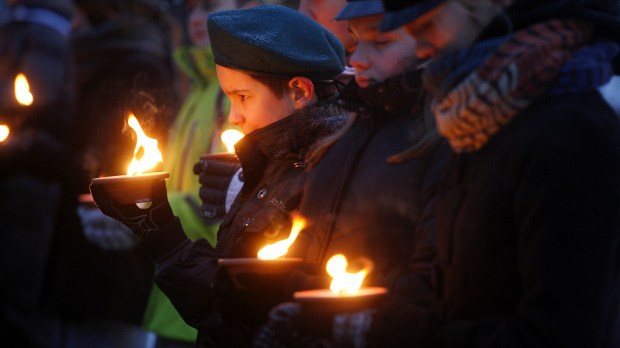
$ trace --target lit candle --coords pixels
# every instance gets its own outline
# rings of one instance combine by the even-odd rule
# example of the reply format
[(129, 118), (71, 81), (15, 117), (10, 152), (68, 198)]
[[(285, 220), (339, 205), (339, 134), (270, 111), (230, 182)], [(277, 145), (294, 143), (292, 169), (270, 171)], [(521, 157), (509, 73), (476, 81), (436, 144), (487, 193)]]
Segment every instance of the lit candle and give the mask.
[(25, 106), (29, 106), (34, 102), (34, 98), (30, 90), (28, 81), (25, 75), (19, 72), (15, 79), (14, 85), (15, 97), (19, 104)]
[(372, 267), (371, 262), (363, 262), (364, 266), (361, 270), (354, 272), (347, 272), (348, 263), (346, 257), (341, 254), (336, 254), (330, 258), (326, 265), (327, 273), (333, 278), (329, 289), (318, 289), (301, 291), (294, 293), (294, 299), (303, 305), (307, 306), (309, 310), (316, 311), (339, 312), (356, 311), (377, 306), (382, 299), (387, 293), (387, 289), (383, 287), (362, 287), (363, 280), (370, 271)]
[(221, 140), (225, 145), (229, 154), (230, 152), (231, 154), (235, 153), (235, 149), (234, 146), (239, 140), (243, 138), (243, 134), (239, 131), (232, 129), (228, 129), (223, 132), (221, 136)]
[(278, 241), (272, 244), (267, 245), (258, 251), (257, 255), (258, 259), (267, 260), (271, 260), (281, 258), (288, 253), (288, 250), (293, 243), (296, 239), (300, 232), (305, 226), (306, 222), (301, 216), (296, 215), (292, 215), (293, 220), (292, 225), (291, 231), (288, 238), (283, 240)]
[[(132, 128), (135, 133), (137, 138), (132, 161), (128, 167), (127, 175), (132, 176), (139, 175), (151, 170), (159, 164), (163, 163), (162, 155), (158, 148), (158, 141), (147, 136), (142, 129), (136, 117), (132, 114), (130, 114), (127, 121), (128, 125)], [(138, 154), (142, 148), (142, 155), (140, 159), (137, 158)]]
[(292, 214), (292, 227), (288, 238), (268, 245), (260, 249), (257, 254), (257, 258), (233, 258), (219, 259), (217, 264), (226, 268), (236, 286), (241, 289), (246, 289), (246, 286), (239, 280), (237, 276), (242, 273), (249, 272), (256, 274), (278, 274), (284, 277), (302, 264), (303, 260), (299, 258), (285, 258), (288, 250), (304, 227), (306, 222), (301, 216)]
[[(156, 139), (148, 137), (142, 129), (136, 117), (132, 114), (130, 114), (127, 121), (129, 126), (133, 129), (136, 135), (136, 145), (134, 151), (133, 158), (127, 169), (127, 175), (123, 175), (97, 178), (93, 179), (92, 183), (105, 186), (109, 194), (122, 204), (134, 203), (139, 207), (143, 209), (149, 208), (152, 204), (151, 197), (153, 184), (157, 181), (169, 177), (169, 173), (165, 172), (155, 172), (147, 173), (163, 163), (162, 155), (157, 147), (158, 143)], [(138, 158), (140, 152), (142, 156)]]
[(10, 133), (10, 129), (8, 125), (3, 125), (5, 124), (1, 125), (0, 126), (0, 143), (4, 142), (8, 137)]

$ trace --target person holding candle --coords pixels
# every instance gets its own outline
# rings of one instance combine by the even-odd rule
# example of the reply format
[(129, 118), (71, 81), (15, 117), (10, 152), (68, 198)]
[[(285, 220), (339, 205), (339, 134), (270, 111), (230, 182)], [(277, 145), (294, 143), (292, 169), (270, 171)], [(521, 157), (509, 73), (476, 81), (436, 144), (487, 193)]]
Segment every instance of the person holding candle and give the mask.
[[(50, 262), (54, 239), (59, 227), (57, 217), (63, 209), (63, 198), (67, 196), (67, 179), (71, 174), (71, 151), (70, 136), (73, 119), (71, 110), (69, 42), (68, 38), (74, 11), (69, 0), (11, 0), (0, 5), (0, 126), (9, 131), (0, 141), (0, 334), (5, 345), (25, 347), (58, 347), (61, 342), (60, 322), (57, 317), (45, 310), (41, 300), (46, 294), (45, 274)], [(18, 75), (25, 84), (16, 83)]]
[[(306, 259), (306, 270), (291, 275), (288, 292), (329, 287), (331, 280), (326, 271), (326, 263), (331, 256), (342, 253), (349, 259), (364, 258), (373, 261), (373, 270), (364, 281), (364, 286), (382, 286), (395, 293), (397, 287), (406, 285), (421, 303), (431, 297), (430, 288), (431, 263), (434, 256), (434, 200), (449, 152), (447, 144), (441, 141), (430, 114), (425, 113), (425, 96), (420, 78), (419, 61), (412, 53), (417, 43), (402, 29), (384, 33), (379, 31), (384, 12), (381, 1), (366, 1), (349, 0), (335, 19), (346, 22), (356, 45), (350, 59), (359, 89), (340, 95), (340, 101), (346, 105), (357, 106), (355, 123), (340, 138), (328, 140), (333, 143), (327, 152), (311, 157), (314, 164), (309, 173), (299, 212), (309, 220), (309, 226), (299, 236), (288, 255)], [(261, 329), (255, 343), (259, 347), (320, 344), (330, 330), (332, 317), (306, 318), (297, 303), (285, 303), (272, 310), (270, 322)], [(408, 277), (409, 270), (414, 270), (416, 277)], [(335, 174), (332, 169), (338, 165), (339, 171)], [(409, 260), (410, 264), (404, 265), (402, 260)]]
[[(186, 321), (199, 330), (199, 343), (206, 344), (212, 340), (223, 346), (249, 345), (256, 320), (261, 320), (266, 313), (252, 313), (265, 305), (259, 302), (237, 314), (220, 307), (220, 312), (214, 311), (216, 295), (212, 286), (216, 280), (217, 259), (221, 257), (256, 257), (256, 253), (265, 244), (286, 238), (290, 230), (290, 214), (298, 206), (305, 176), (305, 156), (316, 139), (338, 130), (347, 119), (347, 114), (328, 99), (335, 91), (333, 80), (344, 70), (344, 49), (336, 37), (320, 25), (296, 11), (282, 6), (268, 5), (247, 9), (216, 12), (209, 16), (208, 30), (220, 85), (231, 102), (229, 122), (240, 127), (246, 135), (235, 147), (242, 166), (245, 179), (243, 188), (220, 227), (216, 249), (203, 239), (192, 242), (187, 239), (166, 198), (166, 190), (163, 183), (156, 187), (152, 207), (142, 211), (134, 205), (123, 205), (113, 201), (103, 188), (93, 184), (90, 188), (96, 203), (104, 213), (123, 222), (136, 233), (157, 264), (156, 282), (172, 302)], [(222, 313), (231, 315), (222, 320)]]
[(620, 239), (620, 127), (617, 116), (596, 90), (618, 70), (618, 39), (620, 35), (617, 1), (556, 1), (383, 0), (389, 14), (383, 19), (383, 31), (404, 25), (418, 43), (415, 52), (420, 59), (429, 59), (423, 78), (433, 100), (432, 110), (441, 133), (449, 142), (453, 152), (437, 202), (437, 254), (433, 269), (434, 306), (424, 308), (404, 300), (363, 318), (364, 326), (352, 325), (344, 341), (357, 346), (476, 347), (617, 347), (620, 343)]

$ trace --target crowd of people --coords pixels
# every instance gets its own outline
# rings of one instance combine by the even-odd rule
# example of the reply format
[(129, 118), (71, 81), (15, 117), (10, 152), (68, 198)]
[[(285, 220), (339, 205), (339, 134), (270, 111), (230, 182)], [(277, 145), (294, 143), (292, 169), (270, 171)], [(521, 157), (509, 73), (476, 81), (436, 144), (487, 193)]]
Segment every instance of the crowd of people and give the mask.
[[(0, 124), (11, 131), (0, 142), (0, 203), (3, 226), (0, 236), (0, 337), (19, 347), (497, 347), (620, 347), (620, 120), (620, 3), (615, 0), (310, 0), (290, 1), (228, 0), (165, 1), (161, 0), (6, 0), (0, 16)], [(125, 174), (136, 142), (127, 125), (127, 114), (134, 113), (149, 136), (158, 139), (169, 179), (154, 181), (148, 206), (118, 201), (95, 177)], [(386, 288), (385, 297), (370, 308), (315, 310), (293, 299), (299, 291), (329, 288), (328, 260), (339, 253), (352, 261), (352, 268), (371, 265), (362, 286)], [(283, 274), (245, 273), (242, 286), (217, 260), (232, 258), (255, 259), (261, 247), (288, 239), (300, 217), (305, 222), (285, 256), (302, 260), (300, 266)], [(245, 136), (235, 145), (235, 157), (200, 157), (225, 150), (218, 136), (227, 128), (238, 128)], [(15, 76), (25, 74), (33, 101), (25, 105), (16, 99)]]

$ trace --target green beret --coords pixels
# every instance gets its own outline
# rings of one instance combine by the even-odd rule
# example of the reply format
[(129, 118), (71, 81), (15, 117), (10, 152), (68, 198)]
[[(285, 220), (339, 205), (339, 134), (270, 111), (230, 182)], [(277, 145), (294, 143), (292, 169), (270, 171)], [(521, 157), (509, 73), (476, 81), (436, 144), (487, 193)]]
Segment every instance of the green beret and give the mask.
[(255, 74), (287, 78), (297, 76), (302, 76), (315, 80), (332, 80), (345, 69), (344, 49), (338, 38), (318, 23), (297, 11), (278, 5), (265, 5), (245, 9), (221, 11), (210, 14), (208, 18), (208, 32), (216, 64), (232, 69)]

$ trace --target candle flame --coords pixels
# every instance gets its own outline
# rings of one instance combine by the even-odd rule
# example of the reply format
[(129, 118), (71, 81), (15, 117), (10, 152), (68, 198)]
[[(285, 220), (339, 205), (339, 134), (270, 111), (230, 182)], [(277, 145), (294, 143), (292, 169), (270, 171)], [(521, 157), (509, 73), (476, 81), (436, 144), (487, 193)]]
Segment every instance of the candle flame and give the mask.
[(287, 239), (278, 241), (272, 244), (268, 244), (260, 250), (257, 255), (258, 259), (271, 260), (283, 257), (288, 252), (288, 248), (293, 244), (300, 232), (305, 226), (306, 222), (302, 217), (298, 216), (293, 216), (293, 221), (291, 231), (289, 236)]
[(353, 273), (347, 272), (348, 263), (346, 257), (342, 254), (337, 254), (332, 256), (327, 263), (326, 268), (327, 272), (333, 279), (330, 286), (330, 290), (335, 293), (342, 294), (353, 294), (359, 290), (365, 277), (370, 272), (370, 267), (365, 267), (360, 271)]
[(8, 126), (6, 125), (0, 125), (0, 143), (5, 141), (8, 137), (10, 133), (10, 130)]
[(14, 86), (15, 84), (15, 97), (19, 104), (26, 106), (32, 105), (33, 101), (33, 96), (30, 91), (29, 86), (28, 79), (27, 81), (25, 74), (20, 73), (16, 76)]
[[(133, 158), (127, 170), (127, 175), (132, 176), (139, 175), (152, 169), (159, 163), (163, 162), (162, 154), (157, 147), (157, 140), (146, 136), (137, 119), (133, 114), (130, 114), (127, 121), (128, 125), (133, 129), (137, 137), (136, 145)], [(142, 157), (138, 160), (137, 156), (141, 149), (143, 150)]]
[(229, 129), (224, 131), (221, 135), (221, 139), (222, 141), (225, 145), (229, 153), (235, 153), (235, 149), (234, 146), (242, 137), (243, 139), (243, 135), (244, 134), (239, 131), (233, 129)]

